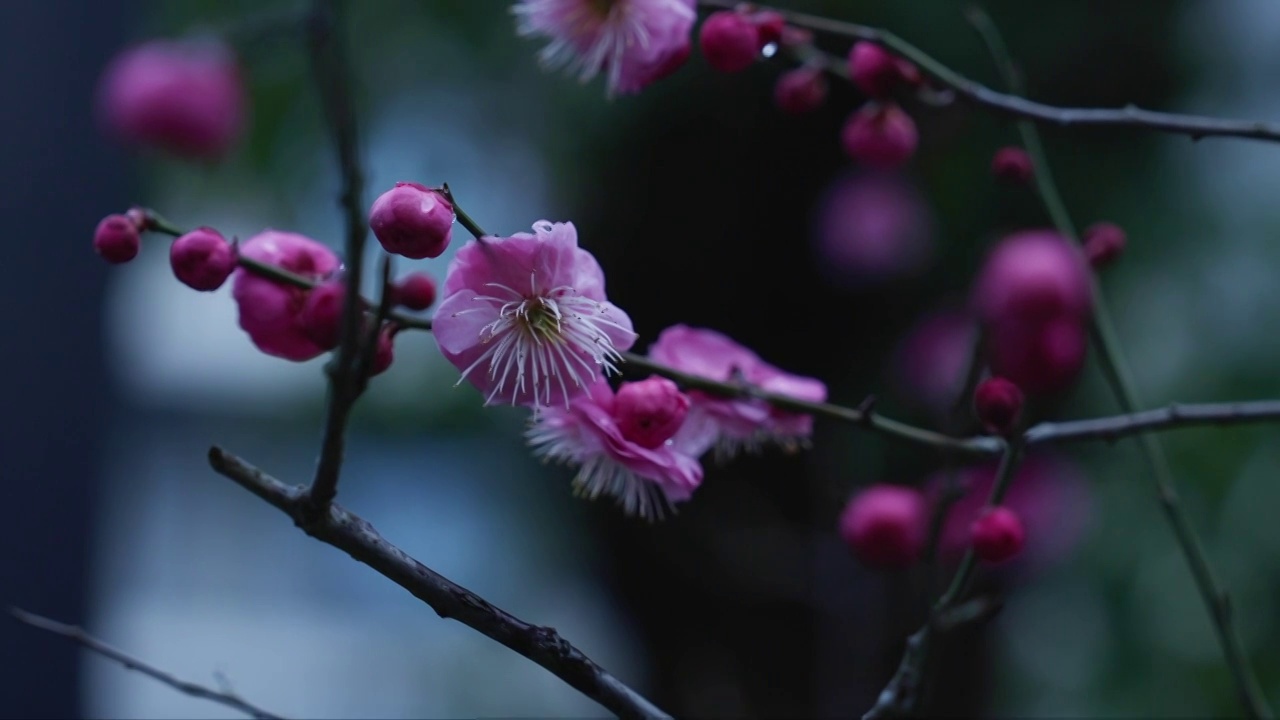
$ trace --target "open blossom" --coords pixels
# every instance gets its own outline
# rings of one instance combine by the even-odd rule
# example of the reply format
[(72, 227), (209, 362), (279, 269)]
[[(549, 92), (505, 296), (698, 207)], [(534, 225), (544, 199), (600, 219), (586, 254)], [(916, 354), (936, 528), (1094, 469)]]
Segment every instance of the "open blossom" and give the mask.
[[(537, 414), (527, 436), (536, 453), (544, 458), (580, 466), (573, 485), (579, 494), (593, 500), (604, 494), (613, 496), (626, 513), (650, 520), (662, 518), (674, 503), (687, 500), (702, 481), (703, 470), (699, 462), (676, 434), (689, 399), (677, 393), (645, 393), (665, 397), (667, 406), (664, 421), (644, 426), (627, 420), (632, 409), (621, 403), (605, 379), (597, 377), (586, 393), (577, 396), (565, 407), (547, 407)], [(665, 428), (660, 443), (653, 443), (655, 425)], [(629, 386), (641, 383), (624, 383), (619, 391), (625, 394)], [(647, 412), (656, 413), (658, 409), (651, 404)]]
[[(753, 385), (767, 392), (813, 402), (826, 401), (827, 387), (819, 380), (787, 373), (763, 360), (755, 353), (716, 331), (676, 325), (665, 329), (649, 350), (649, 358), (686, 373), (717, 381)], [(741, 449), (754, 449), (764, 442), (772, 441), (791, 449), (812, 435), (812, 415), (776, 409), (762, 400), (747, 398), (728, 398), (698, 391), (690, 391), (692, 404), (682, 437), (688, 437), (690, 446), (699, 446), (698, 453), (714, 445), (722, 456), (730, 456)]]
[(574, 224), (543, 221), (534, 224), (534, 233), (518, 233), (508, 238), (488, 237), (481, 241), (472, 241), (458, 251), (446, 274), (442, 301), (434, 316), (433, 333), (444, 356), (462, 371), (462, 376), (486, 395), (486, 405), (496, 401), (532, 406), (568, 405), (570, 399), (585, 392), (603, 372), (617, 372), (615, 364), (636, 339), (629, 316), (605, 298), (603, 270), (592, 254), (578, 247)]
[(546, 37), (551, 41), (540, 53), (541, 62), (550, 67), (566, 66), (584, 82), (603, 72), (607, 73), (609, 94), (632, 94), (672, 73), (686, 61), (691, 51), (691, 32), (695, 17), (694, 0), (522, 0), (513, 7), (520, 34)]
[[(243, 266), (235, 270), (233, 293), (239, 312), (239, 323), (260, 350), (270, 355), (296, 361), (305, 361), (318, 356), (328, 349), (311, 338), (303, 321), (303, 312), (310, 291), (256, 274)], [(326, 278), (336, 271), (340, 264), (336, 255), (327, 247), (303, 235), (267, 229), (240, 244), (239, 253), (241, 257), (277, 267), (314, 280)]]

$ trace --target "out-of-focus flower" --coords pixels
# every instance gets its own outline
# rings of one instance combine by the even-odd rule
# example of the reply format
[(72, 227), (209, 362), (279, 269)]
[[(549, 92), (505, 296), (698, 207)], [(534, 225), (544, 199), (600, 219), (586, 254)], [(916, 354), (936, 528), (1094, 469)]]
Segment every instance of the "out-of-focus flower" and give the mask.
[[(527, 436), (537, 455), (579, 467), (573, 486), (579, 494), (591, 499), (604, 495), (613, 496), (626, 513), (650, 520), (660, 519), (670, 511), (672, 505), (689, 499), (702, 480), (703, 470), (695, 454), (670, 435), (654, 445), (654, 438), (678, 427), (679, 406), (688, 402), (669, 394), (662, 431), (656, 435), (653, 427), (645, 428), (628, 415), (635, 409), (625, 401), (621, 405), (606, 380), (597, 377), (585, 393), (575, 396), (566, 407), (554, 406), (544, 408), (536, 414)], [(624, 383), (620, 392), (627, 393), (628, 384)]]
[(709, 16), (704, 22), (699, 33), (699, 43), (704, 56), (712, 67), (720, 72), (731, 73), (739, 72), (751, 66), (759, 56), (761, 45), (759, 31), (754, 23), (745, 14), (734, 11), (717, 11)]
[(98, 83), (98, 114), (111, 132), (125, 141), (157, 147), (181, 156), (210, 160), (224, 156), (239, 137), (245, 124), (247, 97), (234, 54), (230, 48), (213, 40), (187, 41), (153, 40), (128, 48), (113, 59)]
[[(664, 329), (649, 350), (649, 358), (683, 372), (714, 381), (752, 385), (765, 391), (804, 401), (821, 402), (826, 400), (826, 386), (817, 379), (790, 374), (764, 361), (754, 352), (716, 331), (677, 325)], [(812, 415), (777, 409), (760, 400), (748, 398), (729, 398), (695, 390), (689, 392), (692, 404), (683, 434), (697, 455), (715, 445), (721, 457), (729, 457), (743, 449), (757, 449), (762, 443), (773, 442), (789, 449), (801, 445), (812, 433)]]
[(890, 173), (867, 172), (843, 175), (833, 181), (818, 202), (814, 216), (812, 236), (820, 271), (834, 284), (854, 287), (884, 283), (923, 271), (932, 256), (934, 224), (930, 207), (915, 188), (904, 178)]
[(863, 489), (849, 501), (839, 519), (839, 532), (855, 556), (866, 565), (880, 569), (894, 569), (907, 567), (917, 562), (926, 540), (928, 521), (928, 506), (924, 497), (915, 488), (886, 484), (878, 484)]
[[(246, 331), (255, 345), (265, 354), (301, 362), (314, 358), (331, 348), (316, 343), (308, 333), (300, 315), (311, 291), (256, 274), (247, 268), (241, 267), (234, 272), (233, 295), (238, 307), (240, 327)], [(305, 236), (273, 230), (266, 230), (248, 239), (239, 248), (241, 257), (280, 268), (316, 281), (326, 278), (339, 269), (340, 263), (336, 255), (327, 247)]]
[(518, 19), (518, 31), (521, 35), (546, 37), (551, 41), (540, 53), (541, 62), (550, 67), (567, 67), (585, 82), (602, 72), (607, 74), (609, 95), (632, 94), (672, 73), (686, 61), (690, 53), (692, 28), (695, 19), (694, 0), (521, 0), (512, 8)]
[[(1002, 504), (1017, 514), (1029, 531), (1023, 560), (1033, 564), (1045, 564), (1058, 561), (1071, 552), (1082, 538), (1089, 522), (1092, 499), (1086, 482), (1075, 465), (1058, 455), (1033, 454), (1025, 458), (1017, 470)], [(964, 494), (950, 509), (940, 537), (939, 549), (945, 557), (958, 558), (972, 543), (972, 524), (985, 510), (997, 469), (995, 462), (959, 469), (956, 479)], [(930, 496), (939, 498), (947, 483), (947, 471), (939, 471), (924, 483)]]
[(984, 509), (971, 526), (972, 547), (978, 559), (992, 563), (1001, 563), (1012, 559), (1020, 553), (1026, 541), (1026, 531), (1019, 515), (1007, 506)]
[(971, 316), (961, 310), (939, 310), (921, 319), (906, 335), (893, 353), (891, 373), (900, 392), (914, 405), (940, 418), (950, 411), (961, 392), (977, 338), (977, 324)]
[(974, 285), (972, 302), (974, 310), (984, 324), (992, 372), (1007, 378), (1029, 393), (1052, 393), (1065, 389), (1074, 381), (1083, 365), (1087, 347), (1086, 327), (1093, 304), (1090, 271), (1080, 250), (1057, 232), (1050, 230), (1031, 230), (1013, 234), (1003, 240), (990, 252)]
[(565, 405), (593, 385), (602, 372), (615, 372), (620, 351), (629, 349), (636, 339), (629, 316), (606, 299), (603, 271), (592, 254), (579, 247), (574, 224), (541, 221), (534, 224), (534, 232), (473, 240), (460, 249), (448, 267), (443, 290), (444, 297), (433, 318), (433, 334), (444, 356), (486, 397), (486, 405), (496, 401), (529, 406)]

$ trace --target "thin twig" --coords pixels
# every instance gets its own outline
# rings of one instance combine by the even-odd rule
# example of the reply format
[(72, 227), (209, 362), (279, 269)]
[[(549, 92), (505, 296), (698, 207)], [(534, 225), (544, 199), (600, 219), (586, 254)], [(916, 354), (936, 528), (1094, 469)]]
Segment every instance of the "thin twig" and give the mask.
[(380, 573), (430, 606), (441, 617), (455, 619), (530, 659), (609, 710), (625, 718), (669, 718), (667, 714), (617, 679), (560, 636), (553, 628), (528, 624), (423, 565), (380, 535), (370, 523), (332, 502), (323, 513), (315, 514), (303, 486), (289, 486), (216, 446), (208, 452), (213, 469), (291, 517), (306, 534), (341, 550)]
[[(1058, 107), (1030, 100), (1016, 93), (1001, 93), (959, 73), (889, 31), (874, 27), (779, 9), (767, 8), (780, 13), (792, 25), (847, 38), (874, 42), (911, 61), (932, 79), (979, 106), (1011, 116), (1025, 118), (1041, 123), (1069, 127), (1112, 127), (1145, 129), (1188, 136), (1193, 140), (1211, 136), (1235, 137), (1280, 142), (1280, 124), (1256, 121), (1211, 118), (1147, 110), (1131, 105), (1115, 109)], [(733, 0), (698, 0), (702, 6), (717, 8), (731, 8), (742, 4)]]
[(339, 200), (345, 215), (346, 232), (345, 253), (347, 291), (345, 297), (339, 346), (331, 367), (323, 437), (319, 460), (308, 497), (315, 512), (320, 515), (335, 496), (343, 457), (347, 422), (350, 412), (364, 385), (359, 370), (364, 309), (361, 302), (360, 289), (365, 242), (368, 230), (363, 207), (363, 173), (359, 162), (358, 134), (346, 44), (341, 23), (344, 8), (341, 0), (314, 0), (309, 20), (309, 45), (313, 72), (333, 137), (342, 178), (342, 188)]
[(1166, 407), (1110, 417), (1060, 422), (1041, 423), (1027, 430), (1024, 437), (1028, 444), (1071, 442), (1094, 440), (1113, 441), (1126, 436), (1186, 427), (1208, 425), (1225, 426), (1280, 421), (1280, 400), (1260, 400), (1244, 402), (1192, 404), (1172, 404)]
[(707, 391), (721, 396), (751, 398), (768, 403), (776, 408), (823, 416), (864, 426), (885, 435), (970, 456), (990, 456), (1000, 452), (1004, 442), (992, 437), (955, 438), (934, 431), (914, 426), (882, 416), (872, 411), (819, 402), (806, 401), (783, 395), (766, 392), (749, 384), (720, 382), (676, 370), (634, 353), (624, 352), (622, 356), (625, 363), (624, 369), (634, 369), (668, 378), (685, 388)]
[[(1216, 577), (1203, 546), (1180, 501), (1166, 454), (1158, 437), (1150, 433), (1142, 433), (1139, 446), (1151, 470), (1151, 477), (1163, 511), (1191, 570), (1197, 587), (1213, 621), (1213, 625), (1242, 704), (1252, 718), (1271, 718), (1272, 712), (1245, 655), (1241, 640), (1233, 621), (1229, 596)], [(1092, 338), (1098, 349), (1104, 375), (1123, 412), (1131, 416), (1137, 415), (1141, 404), (1103, 293), (1095, 276), (1093, 280), (1094, 310), (1090, 327)], [(1034, 167), (1040, 194), (1059, 231), (1079, 243), (1079, 238), (1057, 189), (1036, 129), (1032, 123), (1023, 120), (1018, 124)], [(998, 30), (989, 16), (978, 7), (968, 10), (967, 16), (986, 43), (997, 65), (1013, 92), (1018, 92), (1020, 79)]]
[(217, 691), (199, 684), (182, 680), (109, 645), (89, 634), (81, 627), (62, 623), (15, 607), (9, 607), (9, 614), (19, 621), (35, 628), (68, 638), (87, 649), (122, 665), (127, 669), (139, 672), (186, 695), (215, 702), (255, 718), (266, 720), (282, 720), (280, 716), (251, 704), (230, 692)]
[[(871, 708), (863, 715), (863, 719), (915, 716), (923, 692), (929, 681), (928, 670), (929, 652), (933, 635), (945, 626), (954, 627), (957, 621), (952, 612), (964, 599), (977, 565), (977, 558), (971, 547), (965, 553), (949, 587), (934, 604), (924, 625), (907, 639), (903, 657), (898, 668)], [(1000, 505), (1015, 475), (1023, 454), (1023, 444), (1019, 441), (1013, 441), (1006, 448), (986, 505), (994, 507)]]

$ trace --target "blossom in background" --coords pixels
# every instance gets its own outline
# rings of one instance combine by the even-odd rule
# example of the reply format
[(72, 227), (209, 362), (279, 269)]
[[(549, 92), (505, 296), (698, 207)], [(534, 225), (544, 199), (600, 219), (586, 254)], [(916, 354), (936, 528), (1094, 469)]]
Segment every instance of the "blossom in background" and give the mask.
[(892, 356), (890, 372), (896, 388), (913, 406), (929, 412), (939, 420), (946, 418), (962, 391), (965, 378), (978, 336), (977, 322), (966, 312), (956, 309), (941, 309), (933, 312), (918, 321), (899, 343)]
[(464, 245), (450, 263), (443, 287), (444, 298), (434, 315), (433, 334), (444, 356), (462, 371), (462, 376), (486, 395), (486, 405), (496, 401), (529, 406), (568, 405), (570, 400), (590, 388), (603, 372), (618, 372), (615, 363), (636, 339), (629, 316), (606, 299), (603, 272), (593, 255), (578, 247), (574, 224), (543, 221), (534, 224), (534, 233), (518, 233), (508, 238), (490, 237)]
[(156, 147), (181, 156), (214, 161), (228, 152), (244, 129), (248, 99), (233, 50), (214, 40), (190, 41), (153, 40), (128, 48), (111, 61), (101, 77), (98, 88), (98, 112), (101, 120), (112, 134), (125, 141)]
[[(241, 266), (234, 273), (233, 295), (238, 307), (240, 326), (261, 351), (270, 355), (296, 361), (305, 361), (318, 356), (328, 349), (311, 338), (302, 319), (303, 309), (311, 291), (256, 274)], [(246, 240), (239, 247), (239, 256), (283, 269), (313, 280), (324, 280), (340, 268), (339, 259), (328, 247), (302, 235), (272, 230), (266, 230)]]
[(540, 52), (540, 59), (547, 67), (569, 67), (584, 83), (603, 71), (607, 74), (609, 95), (632, 94), (675, 71), (686, 61), (691, 51), (691, 32), (696, 15), (693, 0), (522, 0), (512, 8), (517, 18), (518, 31), (521, 35), (547, 37), (551, 42)]
[[(750, 384), (765, 391), (807, 401), (821, 402), (826, 400), (826, 386), (819, 380), (787, 373), (763, 360), (755, 353), (716, 331), (689, 327), (681, 324), (666, 328), (648, 351), (651, 359), (685, 373), (721, 382)], [(715, 445), (721, 457), (729, 457), (743, 449), (755, 449), (765, 442), (775, 442), (789, 449), (801, 445), (812, 433), (812, 415), (776, 409), (762, 400), (747, 398), (729, 398), (695, 390), (688, 393), (693, 403), (682, 435), (698, 454)]]
[[(1076, 466), (1061, 456), (1046, 454), (1031, 454), (1019, 466), (1002, 504), (1020, 516), (1027, 533), (1024, 559), (1034, 565), (1056, 562), (1071, 552), (1085, 535), (1091, 513), (1092, 498), (1087, 483)], [(983, 514), (997, 471), (997, 464), (992, 462), (959, 470), (957, 480), (964, 494), (950, 509), (940, 537), (939, 550), (946, 557), (956, 559), (972, 545), (972, 525)], [(936, 499), (947, 485), (947, 473), (944, 469), (925, 481), (926, 492)]]
[(832, 182), (816, 205), (812, 238), (819, 269), (833, 284), (854, 287), (880, 284), (916, 274), (925, 269), (933, 253), (934, 224), (932, 210), (912, 184), (898, 174), (872, 171), (842, 175)]
[[(677, 434), (690, 401), (668, 381), (655, 378), (637, 383), (623, 383), (616, 396), (604, 378), (597, 378), (584, 394), (576, 396), (564, 407), (547, 407), (536, 414), (526, 436), (538, 456), (580, 467), (573, 484), (578, 493), (593, 500), (602, 495), (614, 496), (625, 512), (648, 520), (661, 519), (675, 503), (687, 500), (702, 481), (703, 471), (694, 448), (684, 446)], [(640, 388), (638, 403), (623, 400), (632, 388)]]

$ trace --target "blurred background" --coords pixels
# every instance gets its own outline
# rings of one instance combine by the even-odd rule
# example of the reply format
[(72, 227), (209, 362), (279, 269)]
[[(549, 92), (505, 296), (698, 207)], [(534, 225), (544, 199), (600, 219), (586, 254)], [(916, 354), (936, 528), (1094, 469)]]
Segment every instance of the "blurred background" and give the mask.
[[(89, 247), (96, 221), (140, 202), (184, 226), (209, 225), (242, 238), (271, 226), (339, 245), (338, 178), (300, 43), (290, 34), (262, 34), (240, 49), (253, 95), (251, 135), (225, 163), (205, 167), (115, 146), (95, 124), (92, 90), (106, 61), (130, 41), (213, 29), (290, 5), (248, 0), (164, 3), (0, 2), (4, 214), (10, 261), (0, 309), (9, 330), (1, 475), (7, 499), (0, 601), (87, 627), (101, 638), (184, 678), (224, 688), (292, 717), (600, 716), (605, 712), (540, 668), (459, 624), (445, 621), (388, 581), (301, 533), (282, 515), (210, 471), (204, 452), (217, 442), (290, 483), (309, 479), (320, 439), (324, 359), (298, 365), (259, 354), (238, 327), (229, 289), (195, 294), (171, 277), (165, 239), (151, 235), (135, 263), (110, 269)], [(959, 105), (909, 108), (921, 128), (921, 150), (902, 173), (872, 175), (844, 157), (839, 126), (862, 98), (840, 86), (818, 114), (790, 118), (771, 104), (780, 58), (731, 76), (714, 73), (696, 53), (685, 68), (636, 97), (606, 101), (603, 86), (538, 68), (540, 42), (517, 39), (507, 2), (380, 0), (350, 5), (369, 200), (398, 180), (451, 184), (461, 204), (489, 231), (510, 235), (541, 219), (572, 220), (608, 273), (611, 299), (633, 316), (643, 347), (674, 322), (721, 329), (781, 367), (827, 381), (833, 400), (850, 405), (875, 392), (885, 414), (936, 427), (970, 329), (956, 317), (985, 251), (1005, 231), (1047, 223), (1031, 191), (997, 186), (988, 173), (993, 151), (1017, 139), (1008, 121)], [(354, 420), (340, 500), (420, 560), (520, 617), (551, 627), (677, 717), (860, 716), (897, 666), (903, 638), (923, 620), (925, 593), (950, 571), (881, 574), (860, 567), (837, 536), (836, 519), (847, 497), (869, 482), (928, 483), (942, 468), (942, 457), (821, 420), (810, 451), (707, 464), (706, 483), (674, 519), (653, 527), (570, 496), (571, 469), (541, 466), (522, 444), (523, 412), (487, 409), (422, 333), (400, 336), (394, 366), (373, 383)], [(1131, 440), (1038, 458), (1023, 486), (1041, 512), (1029, 529), (1040, 551), (978, 583), (1006, 600), (998, 617), (948, 644), (928, 708), (937, 714), (1009, 716), (1208, 716), (1240, 713), (1211, 628)], [(1045, 128), (1046, 148), (1077, 224), (1112, 220), (1129, 231), (1129, 253), (1102, 279), (1148, 404), (1280, 396), (1277, 283), (1280, 149), (1238, 141)], [(1280, 119), (1279, 5), (1265, 0), (1091, 2), (985, 3), (1026, 73), (1033, 98), (1064, 105), (1141, 106), (1221, 116)], [(1271, 700), (1280, 702), (1280, 545), (1277, 429), (1181, 430), (1166, 440), (1184, 499), (1232, 596), (1246, 647)], [(9, 717), (236, 717), (79, 651), (68, 642), (0, 618), (0, 714)], [(990, 61), (957, 4), (826, 1), (783, 5), (886, 27), (972, 77), (997, 85)], [(1038, 412), (1072, 418), (1116, 412), (1091, 359), (1077, 388)], [(462, 234), (443, 258), (397, 265), (442, 276)]]

